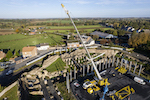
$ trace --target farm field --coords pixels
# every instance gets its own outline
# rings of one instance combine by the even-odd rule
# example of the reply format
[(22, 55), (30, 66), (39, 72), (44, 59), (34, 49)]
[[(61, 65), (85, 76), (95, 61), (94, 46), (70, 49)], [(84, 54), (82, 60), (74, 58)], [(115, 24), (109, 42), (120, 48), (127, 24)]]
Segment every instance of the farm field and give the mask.
[[(45, 34), (30, 36), (26, 36), (22, 35), (22, 37), (20, 33), (20, 35), (18, 34), (13, 35), (15, 34), (11, 35), (5, 35), (5, 39), (7, 40), (12, 37), (16, 37), (13, 39), (10, 40), (12, 41), (4, 42), (4, 39), (0, 44), (0, 49), (8, 49), (15, 50), (13, 49), (17, 50), (21, 50), (22, 52), (22, 48), (25, 46), (31, 46), (41, 43), (49, 43), (51, 47), (52, 46), (53, 46), (57, 44), (61, 44), (62, 37), (54, 34)], [(16, 38), (20, 40), (15, 40)], [(1, 35), (0, 38), (2, 39)]]
[(0, 35), (12, 34), (16, 34), (15, 33), (13, 29), (0, 29)]
[(13, 34), (9, 35), (4, 35), (0, 36), (0, 42), (2, 42), (14, 40), (20, 39), (27, 38), (27, 36), (20, 34)]
[[(57, 32), (61, 33), (68, 34), (69, 31), (70, 33), (70, 29), (65, 29), (67, 28), (63, 29), (55, 29), (43, 30), (46, 32)], [(96, 28), (90, 29), (86, 29), (78, 28), (78, 31), (84, 31), (79, 33), (89, 33), (93, 32)], [(106, 31), (107, 30), (115, 30), (111, 28), (100, 28), (103, 29)], [(76, 32), (75, 29), (74, 32)], [(72, 27), (72, 29), (73, 29), (73, 28)]]

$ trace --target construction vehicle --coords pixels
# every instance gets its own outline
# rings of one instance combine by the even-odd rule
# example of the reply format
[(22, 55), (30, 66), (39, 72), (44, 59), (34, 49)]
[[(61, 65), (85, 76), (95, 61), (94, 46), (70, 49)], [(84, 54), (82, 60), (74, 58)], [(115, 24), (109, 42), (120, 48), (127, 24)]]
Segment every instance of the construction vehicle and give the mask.
[(143, 81), (144, 80), (138, 77), (134, 77), (134, 81), (135, 81), (143, 85), (147, 84)]
[(114, 69), (123, 74), (124, 74), (128, 71), (123, 67), (119, 67), (121, 68), (117, 67)]
[(96, 87), (97, 82), (95, 80), (91, 80), (91, 82), (88, 78), (85, 82), (84, 84), (83, 82), (83, 89), (86, 89), (89, 94), (93, 94), (92, 93), (100, 90), (100, 89), (97, 85)]

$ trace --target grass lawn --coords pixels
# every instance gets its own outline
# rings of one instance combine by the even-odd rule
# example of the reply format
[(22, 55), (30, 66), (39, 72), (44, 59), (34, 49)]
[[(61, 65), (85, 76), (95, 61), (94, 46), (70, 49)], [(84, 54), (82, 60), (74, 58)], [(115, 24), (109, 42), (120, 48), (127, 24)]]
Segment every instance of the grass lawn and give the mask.
[(63, 67), (67, 65), (61, 60), (63, 59), (59, 58), (49, 66), (45, 69), (49, 72), (60, 71), (61, 71), (65, 68)]
[[(52, 46), (53, 46), (57, 44), (61, 44), (62, 42), (61, 43), (62, 38), (61, 36), (53, 34), (45, 34), (30, 36), (23, 36), (25, 35), (20, 36), (22, 34), (18, 35), (20, 34), (15, 34), (16, 37), (17, 35), (18, 37), (15, 38), (22, 38), (22, 39), (10, 41), (2, 43), (0, 43), (0, 49), (8, 49), (10, 48), (12, 50), (21, 50), (22, 52), (22, 48), (26, 46), (30, 46), (33, 45), (31, 46), (41, 43), (49, 43), (51, 47)], [(6, 35), (8, 39), (9, 38), (13, 37), (14, 35)], [(24, 37), (26, 38), (23, 38)]]
[(75, 99), (72, 93), (68, 93), (66, 86), (66, 81), (61, 83), (56, 83), (56, 85), (61, 93), (62, 97), (63, 95), (64, 100), (76, 100), (76, 97)]
[(16, 85), (8, 91), (1, 97), (0, 96), (0, 100), (4, 100), (2, 99), (6, 97), (9, 99), (7, 100), (18, 100), (17, 92), (18, 90), (18, 85)]

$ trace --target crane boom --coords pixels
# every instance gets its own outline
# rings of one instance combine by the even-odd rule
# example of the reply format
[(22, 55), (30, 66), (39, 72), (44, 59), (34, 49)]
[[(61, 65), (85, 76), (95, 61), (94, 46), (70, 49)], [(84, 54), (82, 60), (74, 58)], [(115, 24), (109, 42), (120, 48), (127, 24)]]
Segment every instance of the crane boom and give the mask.
[(90, 59), (96, 73), (100, 81), (101, 79), (102, 81), (102, 77), (100, 75), (98, 69), (97, 71), (97, 67), (96, 67), (94, 62), (90, 55), (90, 54), (85, 45), (83, 42), (83, 41), (79, 32), (78, 31), (78, 30), (75, 24), (74, 23), (74, 22), (71, 17), (70, 18), (69, 12), (65, 7), (63, 4), (61, 4), (62, 8), (63, 8), (70, 19), (78, 35), (80, 39), (82, 44), (83, 44), (83, 46), (87, 53), (89, 57), (89, 59)]

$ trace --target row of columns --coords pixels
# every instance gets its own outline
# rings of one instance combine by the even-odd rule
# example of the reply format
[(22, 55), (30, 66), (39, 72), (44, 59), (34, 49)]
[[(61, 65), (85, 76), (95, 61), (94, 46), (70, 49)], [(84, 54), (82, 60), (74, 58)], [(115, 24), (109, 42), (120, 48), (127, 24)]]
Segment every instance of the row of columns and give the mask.
[[(96, 67), (98, 67), (97, 69), (100, 71), (108, 68), (113, 67), (116, 65), (116, 66), (120, 67), (121, 65), (121, 68), (124, 64), (125, 68), (126, 69), (127, 69), (128, 63), (127, 59), (124, 63), (123, 61), (123, 57), (121, 60), (121, 62), (117, 56), (117, 58), (113, 57), (114, 58), (104, 59), (103, 58), (103, 63), (101, 59), (99, 62), (100, 63), (95, 63)], [(92, 65), (90, 64), (86, 64), (88, 65), (84, 65), (82, 66), (82, 70), (80, 70), (80, 71), (83, 76), (85, 76), (86, 72), (87, 74), (89, 73), (94, 71), (92, 70), (94, 70)], [(71, 73), (67, 72), (70, 74), (67, 74), (66, 78), (67, 76), (66, 81), (67, 85), (70, 85), (68, 84), (69, 80), (71, 82), (72, 80), (77, 78), (76, 68), (75, 66), (73, 72), (71, 69), (70, 72)], [(130, 61), (129, 66), (129, 70), (131, 73), (132, 64), (133, 66), (132, 62), (133, 61)], [(135, 66), (133, 69), (133, 73), (135, 73), (137, 68), (137, 62), (134, 66)], [(142, 65), (140, 65), (140, 70), (139, 68), (138, 76), (140, 76), (142, 68)], [(73, 64), (73, 62), (70, 58), (69, 61), (69, 62), (71, 61), (72, 63), (70, 64)], [(67, 86), (67, 90), (69, 87), (70, 86)], [(72, 73), (74, 73), (73, 77), (72, 74)], [(67, 91), (70, 92), (70, 90)], [(78, 62), (80, 63), (79, 60)], [(69, 77), (70, 75), (70, 79)], [(119, 65), (120, 63), (120, 66)]]

